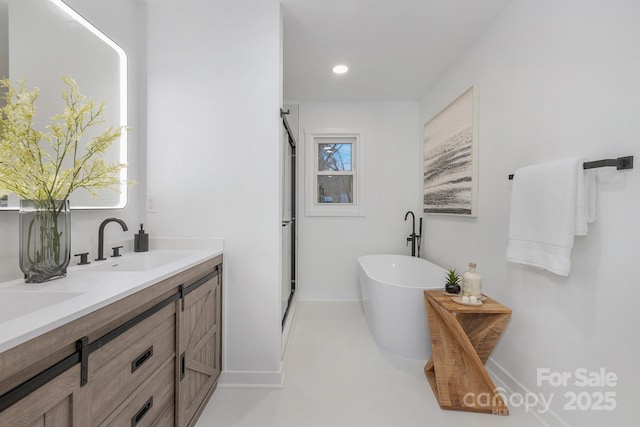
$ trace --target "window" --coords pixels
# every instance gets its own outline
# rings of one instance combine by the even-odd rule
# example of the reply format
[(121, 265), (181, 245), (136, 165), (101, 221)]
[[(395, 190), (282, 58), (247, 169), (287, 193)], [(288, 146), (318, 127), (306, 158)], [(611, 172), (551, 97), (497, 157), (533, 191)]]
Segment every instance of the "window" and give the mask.
[(306, 191), (305, 200), (306, 214), (312, 216), (364, 216), (364, 210), (364, 153), (363, 133), (359, 131), (331, 130), (320, 130), (305, 133), (306, 151)]

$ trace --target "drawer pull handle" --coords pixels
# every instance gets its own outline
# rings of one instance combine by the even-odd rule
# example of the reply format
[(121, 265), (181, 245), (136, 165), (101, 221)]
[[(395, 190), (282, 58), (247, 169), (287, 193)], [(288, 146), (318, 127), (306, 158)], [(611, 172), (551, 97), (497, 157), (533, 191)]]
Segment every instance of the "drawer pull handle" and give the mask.
[(131, 427), (135, 427), (142, 419), (153, 406), (153, 396), (151, 396), (151, 397), (143, 406), (134, 416), (131, 420)]
[(135, 359), (133, 361), (131, 364), (131, 373), (133, 373), (147, 361), (153, 356), (153, 346), (149, 348), (139, 356)]
[(185, 352), (183, 352), (180, 357), (180, 380), (184, 379), (185, 375), (186, 367)]

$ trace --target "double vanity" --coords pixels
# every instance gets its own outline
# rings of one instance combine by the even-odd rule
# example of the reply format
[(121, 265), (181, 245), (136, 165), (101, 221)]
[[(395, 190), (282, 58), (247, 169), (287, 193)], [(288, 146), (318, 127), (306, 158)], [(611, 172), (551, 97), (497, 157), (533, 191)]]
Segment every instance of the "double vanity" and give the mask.
[(151, 252), (133, 253), (84, 266), (71, 267), (66, 278), (38, 284), (26, 284), (21, 280), (0, 284), (0, 426), (60, 425), (71, 426), (193, 426), (216, 387), (221, 367), (222, 275), (222, 241), (214, 241), (197, 249), (189, 248), (189, 242), (152, 241)]

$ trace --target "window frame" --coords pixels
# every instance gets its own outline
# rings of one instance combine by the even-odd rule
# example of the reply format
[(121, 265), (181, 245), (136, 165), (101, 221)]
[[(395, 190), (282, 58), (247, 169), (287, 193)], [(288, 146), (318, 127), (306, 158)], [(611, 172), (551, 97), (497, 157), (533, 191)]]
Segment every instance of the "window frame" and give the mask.
[[(328, 129), (321, 129), (305, 130), (305, 215), (310, 216), (365, 216), (365, 132), (360, 129)], [(353, 139), (351, 146), (351, 171), (318, 171), (318, 152), (320, 144), (326, 144), (330, 138)], [(318, 177), (327, 175), (346, 176), (353, 176), (352, 191), (352, 203), (318, 203)]]

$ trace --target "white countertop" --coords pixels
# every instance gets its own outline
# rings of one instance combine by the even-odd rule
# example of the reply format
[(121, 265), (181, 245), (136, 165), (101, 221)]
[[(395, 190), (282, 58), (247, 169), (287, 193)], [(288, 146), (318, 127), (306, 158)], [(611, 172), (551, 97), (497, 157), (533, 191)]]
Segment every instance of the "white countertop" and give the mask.
[[(150, 239), (150, 252), (138, 253), (124, 253), (120, 258), (109, 258), (105, 261), (92, 261), (88, 266), (73, 266), (69, 268), (66, 277), (38, 284), (26, 283), (21, 279), (0, 283), (0, 353), (7, 350), (150, 286), (176, 274), (217, 256), (223, 253), (223, 239)], [(120, 266), (135, 265), (145, 261), (149, 262), (147, 269), (136, 271), (119, 270)]]

